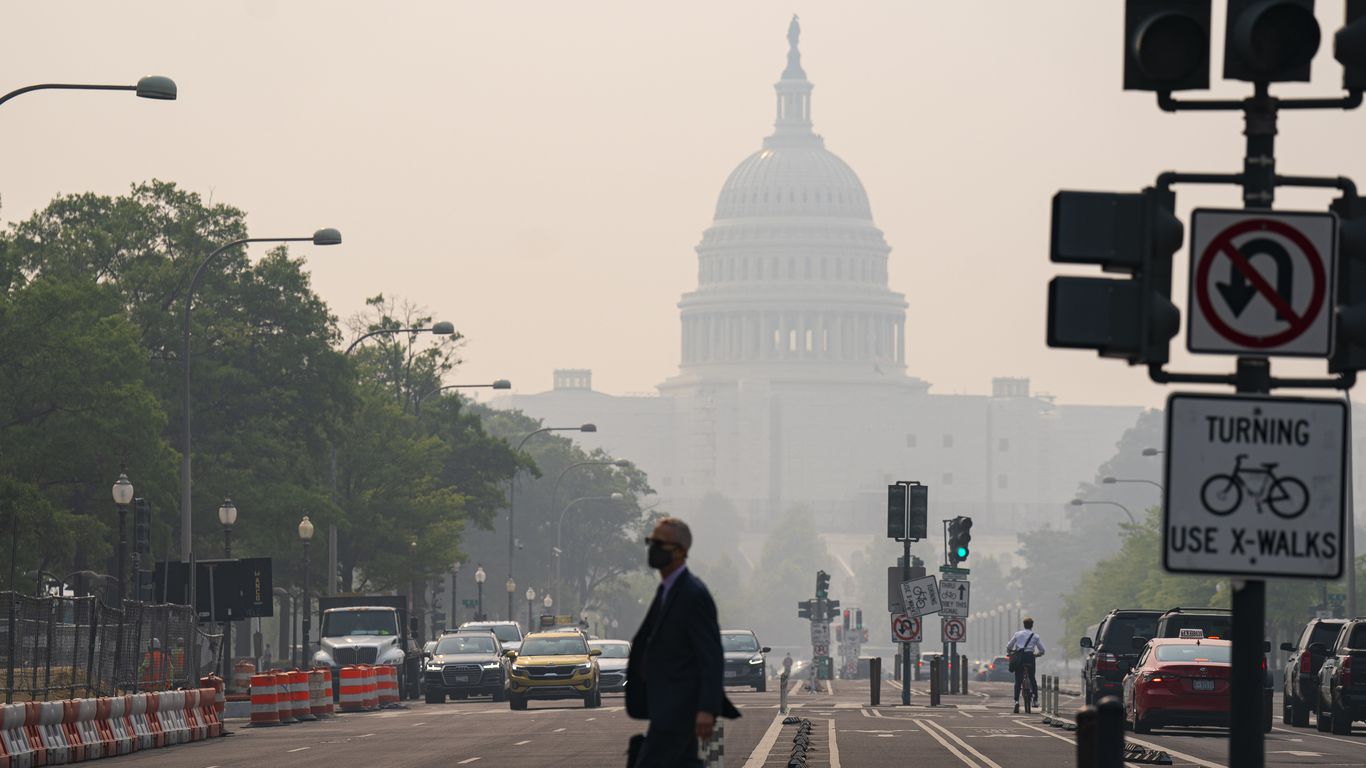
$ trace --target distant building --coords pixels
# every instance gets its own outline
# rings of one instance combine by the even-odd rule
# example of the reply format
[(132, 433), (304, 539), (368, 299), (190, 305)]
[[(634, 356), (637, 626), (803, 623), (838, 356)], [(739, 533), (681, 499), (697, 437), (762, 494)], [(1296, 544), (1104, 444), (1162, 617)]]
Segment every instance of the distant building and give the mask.
[(883, 523), (886, 484), (918, 479), (930, 486), (932, 519), (969, 513), (1001, 535), (1059, 520), (1079, 481), (1089, 481), (1141, 410), (1137, 407), (1060, 405), (1030, 390), (1029, 379), (997, 378), (989, 395), (933, 395), (930, 383), (909, 375), (905, 347), (907, 300), (888, 288), (889, 247), (873, 220), (868, 197), (856, 173), (811, 130), (811, 85), (802, 67), (794, 18), (786, 67), (778, 83), (775, 131), (728, 176), (719, 196), (713, 221), (697, 247), (698, 286), (679, 301), (682, 328), (680, 372), (659, 386), (658, 396), (613, 396), (593, 391), (587, 370), (556, 370), (550, 392), (498, 398), (496, 407), (516, 408), (554, 424), (596, 422), (599, 433), (581, 436), (585, 443), (637, 461), (671, 509), (685, 514), (708, 493), (727, 497), (751, 526), (761, 526), (790, 505), (807, 504), (830, 531), (857, 526), (876, 532)]

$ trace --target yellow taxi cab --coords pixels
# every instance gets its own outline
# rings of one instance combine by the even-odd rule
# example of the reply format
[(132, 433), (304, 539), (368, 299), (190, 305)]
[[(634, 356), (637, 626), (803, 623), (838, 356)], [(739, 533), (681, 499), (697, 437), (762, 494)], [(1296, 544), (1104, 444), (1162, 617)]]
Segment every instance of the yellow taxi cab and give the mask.
[(525, 710), (530, 699), (550, 700), (580, 698), (587, 709), (602, 705), (597, 658), (601, 653), (600, 649), (590, 649), (584, 634), (576, 630), (538, 632), (527, 635), (519, 651), (509, 651), (505, 654), (511, 659), (507, 692), (511, 710)]

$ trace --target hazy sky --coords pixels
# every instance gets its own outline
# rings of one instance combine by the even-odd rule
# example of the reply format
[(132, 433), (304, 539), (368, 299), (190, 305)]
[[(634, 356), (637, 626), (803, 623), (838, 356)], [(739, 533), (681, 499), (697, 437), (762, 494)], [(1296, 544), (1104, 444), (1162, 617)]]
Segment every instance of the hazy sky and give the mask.
[[(246, 210), (253, 235), (301, 235), (325, 225), (341, 228), (346, 244), (308, 254), (315, 287), (343, 318), (377, 292), (413, 301), (454, 322), (469, 338), (460, 382), (510, 377), (519, 393), (548, 389), (554, 367), (592, 367), (598, 390), (647, 392), (678, 368), (678, 297), (697, 285), (694, 251), (726, 176), (772, 129), (775, 82), (784, 66), (788, 18), (800, 13), (816, 131), (860, 174), (891, 250), (891, 287), (907, 295), (909, 372), (932, 382), (935, 392), (986, 392), (992, 375), (1026, 376), (1066, 402), (1159, 404), (1166, 393), (1139, 370), (1085, 352), (1048, 350), (1043, 342), (1046, 283), (1059, 269), (1047, 261), (1050, 197), (1059, 188), (1137, 191), (1165, 169), (1237, 172), (1242, 158), (1241, 118), (1233, 114), (1162, 114), (1151, 94), (1121, 91), (1121, 0), (929, 2), (693, 1), (689, 2), (385, 2), (84, 2), (13, 0), (0, 7), (0, 92), (36, 82), (133, 82), (142, 74), (167, 74), (180, 84), (178, 103), (148, 102), (120, 93), (34, 93), (0, 106), (0, 220), (20, 220), (61, 192), (122, 193), (133, 181), (162, 178)], [(1366, 111), (1283, 114), (1278, 152), (1281, 173), (1350, 175), (1366, 184)], [(1315, 62), (1315, 83), (1279, 88), (1282, 94), (1336, 94), (1342, 71), (1331, 58), (1331, 32), (1342, 24), (1342, 0), (1319, 0), (1326, 43)], [(1180, 207), (1241, 205), (1238, 189), (1178, 189)], [(1329, 194), (1281, 192), (1280, 207), (1322, 210)], [(1226, 370), (1232, 359), (1181, 355), (1179, 367)], [(1212, 60), (1222, 62), (1223, 2), (1216, 3)], [(1187, 262), (1183, 251), (1173, 292), (1184, 312)], [(1276, 371), (1323, 372), (1316, 363), (1277, 364)], [(1242, 96), (1247, 85), (1219, 82), (1219, 96)]]

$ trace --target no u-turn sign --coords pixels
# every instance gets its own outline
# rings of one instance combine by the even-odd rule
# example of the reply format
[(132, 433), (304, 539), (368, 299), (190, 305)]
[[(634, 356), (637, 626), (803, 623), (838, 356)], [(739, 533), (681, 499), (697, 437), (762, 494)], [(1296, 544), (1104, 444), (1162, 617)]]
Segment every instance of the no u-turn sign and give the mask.
[(1190, 299), (1187, 345), (1191, 352), (1297, 356), (1328, 356), (1332, 351), (1333, 287), (1336, 255), (1336, 217), (1331, 213), (1252, 211), (1197, 210), (1192, 215)]

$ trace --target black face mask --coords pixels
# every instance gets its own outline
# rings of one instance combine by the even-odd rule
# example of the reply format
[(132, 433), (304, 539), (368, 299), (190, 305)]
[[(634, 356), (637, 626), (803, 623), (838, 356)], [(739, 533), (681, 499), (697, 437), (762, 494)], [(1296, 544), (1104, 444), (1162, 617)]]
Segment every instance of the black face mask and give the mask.
[(662, 569), (671, 563), (673, 559), (673, 551), (658, 543), (653, 543), (649, 545), (647, 559), (649, 567), (656, 569)]

